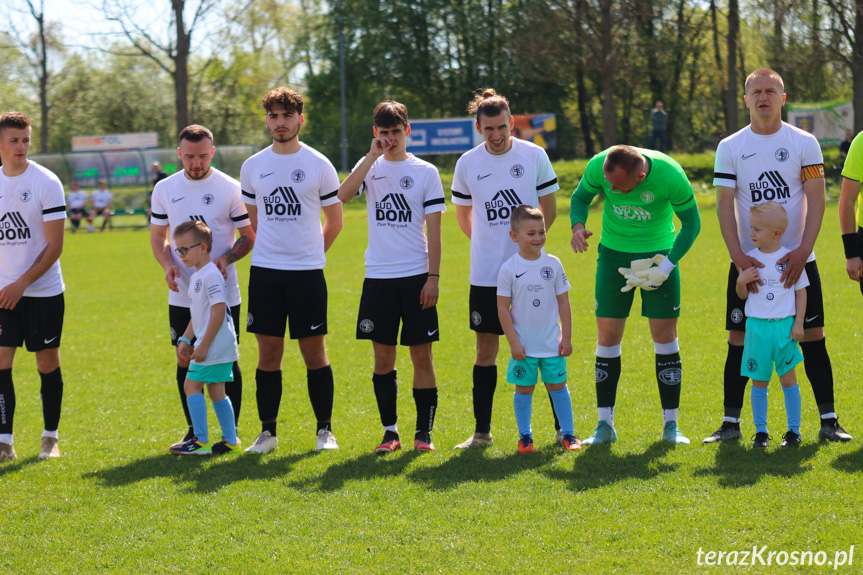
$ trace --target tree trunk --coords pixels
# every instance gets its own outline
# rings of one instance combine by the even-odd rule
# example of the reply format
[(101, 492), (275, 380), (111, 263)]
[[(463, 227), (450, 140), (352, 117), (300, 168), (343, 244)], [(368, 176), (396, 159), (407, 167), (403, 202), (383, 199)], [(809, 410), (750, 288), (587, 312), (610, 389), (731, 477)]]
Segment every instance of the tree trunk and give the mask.
[(608, 148), (616, 143), (616, 134), (615, 119), (616, 115), (615, 100), (614, 74), (615, 70), (613, 51), (612, 10), (612, 0), (601, 0), (600, 4), (601, 14), (601, 35), (602, 57), (602, 105), (603, 127), (603, 148)]
[[(720, 51), (718, 21), (718, 11), (716, 3), (717, 0), (710, 0), (710, 8), (714, 57), (714, 62), (718, 76), (718, 80), (717, 84), (719, 93), (719, 98), (723, 112), (726, 128), (727, 130), (729, 113), (723, 70), (722, 60)], [(728, 135), (727, 131), (724, 135)]]
[(175, 66), (172, 76), (174, 81), (175, 97), (176, 126), (178, 133), (189, 124), (188, 97), (188, 60), (191, 40), (190, 33), (186, 33), (183, 16), (183, 11), (185, 0), (172, 0), (172, 7), (174, 12), (176, 31), (176, 52), (173, 59)]
[(738, 96), (739, 90), (737, 76), (737, 41), (739, 30), (739, 13), (738, 0), (729, 0), (728, 28), (727, 39), (727, 73), (726, 102), (726, 134), (732, 134), (738, 130)]

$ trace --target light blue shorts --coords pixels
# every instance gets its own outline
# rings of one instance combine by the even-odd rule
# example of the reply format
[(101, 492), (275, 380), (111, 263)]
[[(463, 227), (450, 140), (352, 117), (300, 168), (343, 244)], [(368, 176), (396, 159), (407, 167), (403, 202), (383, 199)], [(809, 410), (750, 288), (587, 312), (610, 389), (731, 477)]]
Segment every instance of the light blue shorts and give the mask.
[(760, 381), (768, 381), (772, 378), (774, 363), (777, 375), (782, 376), (803, 360), (798, 344), (790, 336), (794, 320), (794, 316), (776, 320), (772, 319), (747, 318), (741, 372), (741, 376)]
[(206, 384), (228, 382), (234, 382), (233, 371), (233, 363), (227, 363), (211, 365), (202, 365), (192, 362), (189, 367), (187, 374), (187, 378), (193, 381), (202, 382)]
[(566, 383), (567, 377), (566, 358), (561, 356), (538, 358), (528, 356), (523, 360), (516, 360), (511, 357), (509, 363), (507, 373), (507, 382), (522, 386), (535, 386), (538, 381), (537, 377), (539, 372), (543, 383), (551, 384)]

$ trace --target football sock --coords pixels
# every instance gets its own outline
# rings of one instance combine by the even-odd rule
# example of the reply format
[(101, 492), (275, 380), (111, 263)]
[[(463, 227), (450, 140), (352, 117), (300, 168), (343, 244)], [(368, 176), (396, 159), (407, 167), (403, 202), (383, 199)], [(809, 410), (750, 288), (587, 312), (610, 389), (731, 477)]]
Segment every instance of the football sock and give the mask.
[(724, 413), (726, 421), (734, 421), (739, 422), (744, 400), (745, 391), (748, 379), (740, 374), (743, 357), (743, 346), (729, 345), (724, 370)]
[(554, 422), (554, 426), (556, 431), (561, 431), (561, 424), (556, 411), (554, 400), (552, 397), (551, 392), (548, 392), (548, 397), (551, 405)]
[(664, 424), (671, 422), (677, 422), (678, 418), (678, 409), (663, 409), (663, 414)]
[(532, 435), (531, 421), (532, 401), (533, 396), (524, 394), (514, 393), (514, 407), (515, 415), (518, 431), (520, 436), (528, 435)]
[(220, 425), (222, 433), (222, 439), (234, 446), (237, 442), (237, 432), (234, 412), (231, 399), (227, 396), (224, 400), (213, 402), (213, 408)]
[(560, 430), (563, 435), (574, 435), (574, 422), (572, 410), (572, 406), (570, 392), (567, 386), (557, 391), (549, 391), (549, 396), (551, 397), (555, 411), (559, 415), (560, 421)]
[(398, 371), (394, 370), (386, 374), (374, 374), (372, 379), (381, 421), (383, 427), (394, 426), (397, 422), (397, 397), (398, 393), (397, 372)]
[(307, 387), (310, 400), (317, 423), (317, 429), (322, 429), (329, 425), (331, 419), (334, 396), (334, 380), (332, 366), (328, 365), (315, 370), (307, 370)]
[(186, 400), (186, 395), (184, 389), (185, 380), (187, 375), (188, 368), (177, 366), (176, 375), (176, 379), (182, 406), (188, 428), (192, 428), (192, 422)]
[(58, 439), (59, 435), (57, 430), (50, 431), (48, 430), (44, 430), (42, 434), (42, 438), (47, 437)]
[(50, 431), (56, 431), (58, 427), (60, 419), (63, 393), (63, 381), (60, 367), (50, 373), (44, 374), (40, 372), (41, 384), (41, 394), (43, 410), (44, 429)]
[(480, 433), (490, 433), (494, 394), (496, 389), (497, 377), (497, 365), (483, 366), (474, 365), (473, 370), (473, 397), (474, 413), (476, 422), (475, 427), (475, 432)]
[(824, 415), (835, 411), (834, 406), (834, 382), (831, 362), (826, 347), (826, 338), (816, 341), (799, 343), (804, 357), (804, 368), (807, 376), (811, 383), (817, 406), (820, 414)]
[(200, 443), (207, 443), (209, 440), (208, 434), (206, 401), (203, 394), (200, 393), (188, 396), (186, 400), (193, 423), (194, 431), (196, 437)]
[(800, 431), (801, 415), (802, 408), (801, 403), (801, 395), (799, 385), (795, 385), (791, 387), (783, 387), (784, 399), (787, 417), (788, 429), (799, 435)]
[(282, 370), (270, 371), (265, 371), (258, 369), (256, 371), (256, 396), (259, 418), (262, 423), (262, 431), (269, 431), (275, 438), (276, 434), (276, 420), (278, 416), (282, 392)]
[(599, 419), (606, 422), (613, 427), (613, 411), (616, 401), (616, 394), (621, 372), (621, 346), (618, 344), (614, 346), (605, 346), (597, 345), (596, 349), (595, 370), (595, 382)]
[(431, 388), (429, 389), (413, 389), (413, 395), (417, 412), (416, 431), (428, 433), (432, 432), (437, 406), (438, 396), (438, 392), (437, 388)]
[(232, 366), (233, 382), (225, 382), (225, 392), (227, 396), (231, 401), (234, 414), (235, 425), (238, 424), (242, 402), (242, 373), (238, 361), (234, 361)]
[(12, 368), (8, 369), (0, 370), (0, 434), (5, 435), (10, 435), (10, 441), (3, 443), (11, 443), (11, 435), (13, 432), (13, 422), (16, 403), (16, 399), (12, 375)]
[(614, 406), (610, 407), (602, 407), (598, 408), (598, 420), (606, 422), (610, 426), (614, 429)]
[(678, 339), (672, 342), (662, 343), (654, 342), (655, 352), (655, 369), (661, 403), (663, 410), (675, 410), (679, 409), (682, 375), (682, 364), (679, 352)]
[(767, 432), (768, 393), (768, 387), (761, 388), (752, 386), (751, 393), (751, 402), (753, 414), (753, 421), (756, 427), (756, 432)]

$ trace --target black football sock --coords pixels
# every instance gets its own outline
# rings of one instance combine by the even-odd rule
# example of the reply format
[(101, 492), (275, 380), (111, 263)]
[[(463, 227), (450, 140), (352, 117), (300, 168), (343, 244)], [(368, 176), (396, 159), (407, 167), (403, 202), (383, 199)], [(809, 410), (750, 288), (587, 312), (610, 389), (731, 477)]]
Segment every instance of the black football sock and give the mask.
[(432, 431), (437, 407), (438, 396), (438, 392), (437, 388), (431, 388), (429, 389), (413, 389), (413, 395), (417, 411), (416, 428), (416, 432), (422, 432), (428, 434)]
[(177, 366), (176, 377), (178, 389), (185, 418), (187, 422), (187, 426), (191, 429), (193, 427), (191, 418), (186, 399), (186, 395), (184, 389), (184, 384), (186, 379), (188, 368)]
[(679, 352), (668, 354), (656, 354), (655, 358), (656, 376), (658, 385), (661, 404), (663, 410), (675, 410), (679, 408), (682, 374), (682, 365)]
[(621, 357), (602, 357), (596, 356), (595, 361), (595, 383), (598, 408), (614, 408), (616, 401), (616, 394), (621, 372)]
[(747, 383), (749, 378), (741, 375), (741, 369), (743, 357), (743, 346), (737, 346), (729, 343), (727, 356), (724, 368), (724, 413), (725, 417), (732, 418), (739, 420), (741, 415)]
[(238, 362), (234, 361), (232, 366), (233, 382), (225, 382), (225, 393), (230, 400), (233, 407), (234, 415), (235, 425), (239, 422), (240, 410), (242, 403), (242, 373)]
[(804, 367), (807, 377), (810, 381), (818, 409), (821, 415), (834, 413), (834, 382), (831, 362), (826, 347), (826, 338), (820, 340), (800, 343), (804, 358)]
[(559, 432), (561, 428), (560, 423), (558, 419), (554, 404), (554, 401), (551, 395), (551, 392), (547, 390), (548, 397), (551, 405), (554, 420), (554, 424), (555, 430)]
[(329, 424), (331, 419), (334, 395), (334, 381), (333, 372), (331, 366), (327, 366), (314, 370), (307, 370), (307, 384), (308, 392), (311, 403), (317, 422), (317, 430), (326, 429), (331, 429)]
[(13, 434), (13, 422), (16, 403), (16, 399), (12, 375), (12, 369), (0, 370), (0, 434)]
[(497, 377), (497, 365), (481, 366), (475, 365), (473, 369), (473, 397), (474, 411), (476, 423), (475, 428), (475, 432), (480, 433), (490, 433), (494, 394), (496, 389)]
[(394, 370), (386, 374), (374, 374), (372, 379), (381, 421), (383, 427), (394, 426), (397, 422), (397, 396), (398, 392), (397, 371)]
[(256, 398), (259, 416), (262, 423), (262, 431), (269, 431), (275, 438), (276, 434), (276, 420), (278, 416), (282, 392), (282, 370), (270, 371), (265, 371), (258, 369), (256, 371)]
[(41, 394), (43, 410), (44, 429), (47, 431), (56, 431), (59, 425), (62, 404), (63, 390), (63, 381), (60, 367), (50, 373), (44, 374), (40, 372), (41, 384)]

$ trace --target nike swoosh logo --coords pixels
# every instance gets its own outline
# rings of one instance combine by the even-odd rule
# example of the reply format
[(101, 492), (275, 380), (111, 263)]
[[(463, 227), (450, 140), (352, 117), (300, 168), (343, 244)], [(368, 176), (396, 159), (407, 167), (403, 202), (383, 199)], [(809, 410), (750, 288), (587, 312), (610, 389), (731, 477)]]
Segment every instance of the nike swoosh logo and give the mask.
[(311, 330), (316, 330), (322, 326), (323, 324), (322, 322), (321, 324), (313, 325), (311, 325)]
[(386, 179), (386, 177), (384, 176), (378, 177), (372, 176), (372, 178), (370, 179), (377, 181), (377, 180)]
[(566, 372), (565, 371), (560, 373), (559, 372), (558, 377), (562, 377), (566, 376)]
[(815, 315), (817, 316), (812, 316), (811, 318), (807, 317), (805, 318), (805, 322), (809, 322), (813, 321), (817, 318), (818, 318), (820, 314)]
[(785, 362), (785, 365), (788, 365), (793, 362), (793, 358)]
[(744, 154), (742, 155), (742, 159), (745, 160), (752, 157), (758, 153), (753, 153), (749, 155)]
[(428, 336), (433, 336), (436, 332), (437, 334), (438, 329), (435, 330), (426, 332)]
[(679, 305), (674, 307), (673, 308), (674, 312), (675, 311), (679, 310), (681, 306)]
[(261, 180), (262, 179), (263, 179), (274, 173), (275, 172), (271, 172), (266, 174), (262, 174), (259, 176)]
[(176, 203), (184, 199), (186, 197), (181, 197), (183, 198), (173, 198), (171, 199), (171, 203)]
[(490, 174), (482, 175), (483, 176), (477, 175), (477, 180), (482, 180), (492, 175), (491, 172)]
[(521, 274), (516, 274), (515, 277), (518, 278), (519, 278), (526, 274), (526, 272), (522, 272)]
[(56, 336), (49, 339), (44, 339), (44, 344), (49, 344), (58, 338)]

